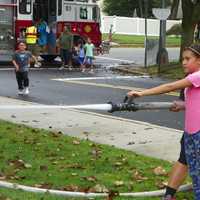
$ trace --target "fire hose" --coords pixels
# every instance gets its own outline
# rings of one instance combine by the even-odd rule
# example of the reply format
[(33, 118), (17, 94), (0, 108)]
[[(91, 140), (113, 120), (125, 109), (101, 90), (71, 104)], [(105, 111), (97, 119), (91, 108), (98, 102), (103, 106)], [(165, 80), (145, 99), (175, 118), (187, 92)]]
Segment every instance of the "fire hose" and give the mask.
[(111, 113), (116, 112), (129, 111), (133, 111), (133, 112), (141, 110), (156, 110), (169, 109), (172, 107), (173, 103), (169, 102), (144, 102), (136, 103), (132, 100), (134, 99), (125, 98), (124, 102), (122, 103), (116, 103), (110, 102), (103, 104), (97, 104), (77, 105), (69, 105), (71, 106), (65, 105), (39, 105), (41, 104), (33, 105), (26, 105), (28, 104), (20, 105), (16, 105), (10, 104), (4, 105), (0, 105), (0, 110), (13, 110), (17, 109), (21, 110), (28, 109), (49, 109), (47, 110), (56, 109), (74, 109), (87, 110), (106, 111)]
[[(17, 184), (13, 183), (6, 182), (4, 181), (0, 181), (0, 187), (12, 189), (20, 190), (28, 192), (43, 194), (49, 194), (59, 196), (83, 198), (105, 197), (109, 197), (109, 193), (88, 193), (80, 192), (62, 191), (49, 189), (45, 189), (27, 186)], [(158, 190), (156, 191), (144, 192), (128, 193), (124, 193), (114, 194), (115, 196), (128, 197), (159, 197), (164, 195), (165, 191), (166, 190)], [(192, 189), (192, 185), (191, 184), (187, 184), (180, 187), (178, 191), (187, 191)]]

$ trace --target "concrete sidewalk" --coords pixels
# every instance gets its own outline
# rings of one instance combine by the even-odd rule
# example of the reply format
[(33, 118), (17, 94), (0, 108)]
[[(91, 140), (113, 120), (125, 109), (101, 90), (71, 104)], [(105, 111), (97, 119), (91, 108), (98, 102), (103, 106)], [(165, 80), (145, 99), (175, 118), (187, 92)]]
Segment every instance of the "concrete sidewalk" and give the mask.
[[(1, 119), (34, 127), (52, 130), (61, 131), (65, 134), (76, 137), (83, 138), (88, 138), (94, 142), (116, 146), (116, 147), (133, 151), (140, 154), (172, 161), (176, 160), (178, 156), (180, 147), (179, 143), (182, 133), (181, 131), (151, 124), (133, 120), (131, 120), (105, 115), (98, 114), (84, 111), (74, 110), (60, 110), (62, 109), (46, 110), (43, 109), (39, 110), (30, 109), (32, 110), (0, 110), (0, 117)], [(0, 105), (5, 104), (13, 104), (20, 105), (24, 104), (28, 105), (32, 105), (32, 103), (22, 101), (4, 97), (0, 97)]]

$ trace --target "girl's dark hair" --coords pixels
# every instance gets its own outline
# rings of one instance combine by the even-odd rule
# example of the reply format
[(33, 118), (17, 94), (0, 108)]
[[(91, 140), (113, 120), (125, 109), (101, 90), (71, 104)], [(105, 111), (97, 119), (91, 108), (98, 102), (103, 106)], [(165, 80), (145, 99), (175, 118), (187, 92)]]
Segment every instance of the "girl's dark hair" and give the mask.
[(192, 51), (192, 52), (196, 57), (200, 57), (200, 44), (193, 44), (190, 46), (185, 48), (184, 50), (188, 50)]
[(21, 44), (26, 45), (26, 43), (21, 41), (17, 43), (17, 47), (18, 46)]

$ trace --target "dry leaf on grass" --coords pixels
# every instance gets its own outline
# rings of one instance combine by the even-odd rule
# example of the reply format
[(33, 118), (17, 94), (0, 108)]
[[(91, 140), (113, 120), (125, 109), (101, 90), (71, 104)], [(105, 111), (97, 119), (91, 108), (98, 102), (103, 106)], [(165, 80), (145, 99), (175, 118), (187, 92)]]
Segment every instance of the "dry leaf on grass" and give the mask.
[(75, 145), (80, 145), (80, 141), (76, 140), (73, 140), (72, 144), (73, 143)]
[(138, 172), (140, 171), (134, 170), (133, 173), (132, 177), (133, 179), (134, 180), (138, 182), (144, 181), (149, 179), (148, 178), (148, 177), (143, 176)]
[(163, 167), (159, 166), (155, 168), (154, 169), (153, 171), (155, 175), (160, 176), (166, 176), (167, 174), (166, 170), (163, 168)]
[(115, 186), (119, 187), (124, 185), (124, 182), (122, 181), (115, 181), (114, 184)]

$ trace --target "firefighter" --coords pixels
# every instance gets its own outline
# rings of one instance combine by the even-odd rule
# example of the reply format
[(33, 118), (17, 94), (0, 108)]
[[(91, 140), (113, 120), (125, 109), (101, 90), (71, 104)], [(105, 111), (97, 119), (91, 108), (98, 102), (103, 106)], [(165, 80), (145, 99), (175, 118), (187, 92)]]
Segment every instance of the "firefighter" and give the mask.
[(31, 26), (26, 28), (26, 42), (28, 50), (35, 56), (36, 60), (35, 65), (34, 63), (34, 67), (40, 67), (41, 65), (42, 64), (38, 62), (38, 55), (39, 57), (38, 53), (37, 48), (38, 50), (37, 45), (37, 38), (38, 40), (37, 33), (37, 27), (34, 25)]

